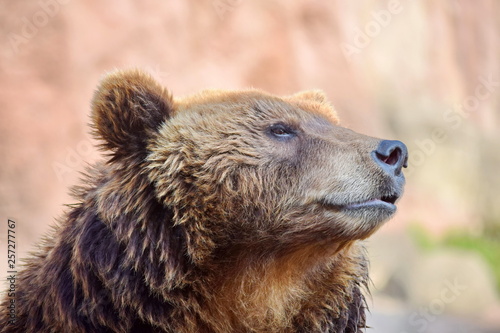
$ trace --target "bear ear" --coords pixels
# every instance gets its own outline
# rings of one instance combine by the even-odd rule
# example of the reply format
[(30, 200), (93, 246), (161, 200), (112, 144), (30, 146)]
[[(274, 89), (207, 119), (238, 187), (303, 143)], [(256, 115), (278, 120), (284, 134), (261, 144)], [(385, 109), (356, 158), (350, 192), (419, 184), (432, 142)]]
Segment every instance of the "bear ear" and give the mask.
[(294, 99), (304, 100), (308, 100), (317, 102), (324, 103), (328, 101), (327, 97), (323, 91), (319, 90), (311, 90), (307, 91), (303, 91), (290, 96)]
[(147, 141), (156, 133), (163, 122), (170, 117), (174, 109), (172, 98), (168, 91), (149, 75), (137, 70), (129, 70), (127, 71), (117, 71), (105, 76), (94, 95), (92, 102), (92, 113), (91, 117), (93, 133), (98, 139), (102, 140), (101, 148), (111, 150), (113, 154), (112, 160), (146, 154)]

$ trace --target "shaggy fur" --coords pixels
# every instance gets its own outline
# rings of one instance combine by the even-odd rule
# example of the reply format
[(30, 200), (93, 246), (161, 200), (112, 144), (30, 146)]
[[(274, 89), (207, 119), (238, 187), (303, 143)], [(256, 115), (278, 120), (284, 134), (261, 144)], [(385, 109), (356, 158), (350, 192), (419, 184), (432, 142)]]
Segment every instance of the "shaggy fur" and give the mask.
[(179, 333), (240, 332), (361, 332), (365, 326), (365, 302), (362, 292), (368, 282), (367, 261), (360, 241), (371, 234), (394, 213), (385, 209), (347, 210), (349, 204), (401, 193), (404, 178), (390, 176), (375, 163), (371, 155), (381, 140), (360, 135), (339, 126), (337, 116), (321, 92), (313, 91), (280, 98), (257, 91), (207, 91), (194, 96), (176, 100), (150, 77), (138, 71), (108, 74), (97, 90), (92, 103), (92, 125), (103, 149), (109, 153), (107, 161), (90, 169), (82, 185), (74, 189), (75, 204), (18, 275), (15, 323), (9, 322), (8, 297), (0, 308), (1, 332), (175, 332)]

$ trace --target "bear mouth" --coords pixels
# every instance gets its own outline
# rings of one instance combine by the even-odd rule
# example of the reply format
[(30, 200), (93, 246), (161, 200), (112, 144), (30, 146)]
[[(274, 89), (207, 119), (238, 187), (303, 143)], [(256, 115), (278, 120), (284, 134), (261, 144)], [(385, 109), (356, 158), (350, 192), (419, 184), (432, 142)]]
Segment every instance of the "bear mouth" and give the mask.
[(367, 199), (356, 201), (344, 203), (342, 204), (329, 202), (328, 200), (323, 200), (322, 203), (325, 206), (337, 211), (351, 211), (371, 209), (380, 209), (392, 211), (396, 211), (396, 203), (400, 196), (400, 195), (396, 193), (391, 194), (378, 196)]
[(399, 196), (395, 194), (387, 196), (382, 196), (380, 199), (381, 201), (386, 202), (391, 204), (395, 204), (396, 202), (399, 198)]
[(347, 204), (342, 206), (343, 209), (348, 209), (348, 210), (352, 209), (375, 208), (388, 208), (392, 210), (396, 209), (395, 202), (399, 199), (399, 195), (393, 194), (392, 195), (382, 196), (378, 198), (371, 199)]

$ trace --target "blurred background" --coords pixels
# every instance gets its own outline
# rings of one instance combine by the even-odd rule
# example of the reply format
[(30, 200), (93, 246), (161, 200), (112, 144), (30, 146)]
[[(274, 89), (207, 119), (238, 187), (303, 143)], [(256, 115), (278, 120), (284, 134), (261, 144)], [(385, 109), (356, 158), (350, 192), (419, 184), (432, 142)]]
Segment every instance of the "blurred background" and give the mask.
[(99, 157), (89, 133), (89, 102), (100, 78), (105, 72), (118, 68), (138, 67), (147, 70), (177, 96), (192, 93), (205, 88), (260, 88), (276, 94), (288, 94), (307, 89), (323, 89), (335, 105), (345, 126), (372, 136), (405, 141), (410, 151), (406, 193), (400, 203), (398, 215), (368, 241), (373, 281), (369, 332), (397, 333), (500, 332), (500, 2), (493, 0), (421, 1), (399, 0), (342, 1), (228, 0), (189, 1), (173, 0), (115, 1), (39, 0), (0, 1), (0, 209), (2, 220), (0, 227), (0, 274), (7, 275), (6, 235), (8, 217), (16, 221), (17, 258), (26, 256), (54, 221), (73, 200), (68, 194), (68, 188), (78, 182), (79, 172)]

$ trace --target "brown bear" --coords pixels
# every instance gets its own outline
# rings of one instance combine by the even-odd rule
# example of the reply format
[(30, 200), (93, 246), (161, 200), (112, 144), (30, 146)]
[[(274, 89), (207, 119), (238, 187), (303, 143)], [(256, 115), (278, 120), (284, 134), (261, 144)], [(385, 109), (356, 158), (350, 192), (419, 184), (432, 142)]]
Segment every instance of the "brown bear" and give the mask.
[(115, 72), (105, 77), (96, 92), (92, 104), (92, 127), (107, 155), (106, 161), (89, 169), (82, 186), (73, 189), (77, 201), (17, 277), (15, 297), (5, 296), (0, 310), (1, 332), (174, 332), (178, 333), (241, 332), (361, 332), (365, 326), (365, 293), (368, 280), (367, 261), (361, 240), (367, 238), (396, 212), (395, 202), (401, 196), (404, 183), (402, 169), (407, 164), (407, 149), (403, 143), (363, 136), (340, 126), (335, 112), (322, 93), (314, 90), (280, 98), (257, 90), (233, 91), (206, 91), (187, 98), (173, 99), (170, 93), (149, 76), (137, 70)]

